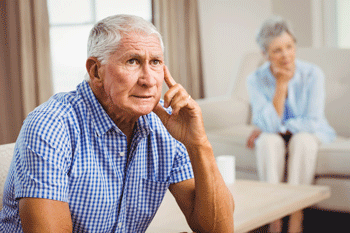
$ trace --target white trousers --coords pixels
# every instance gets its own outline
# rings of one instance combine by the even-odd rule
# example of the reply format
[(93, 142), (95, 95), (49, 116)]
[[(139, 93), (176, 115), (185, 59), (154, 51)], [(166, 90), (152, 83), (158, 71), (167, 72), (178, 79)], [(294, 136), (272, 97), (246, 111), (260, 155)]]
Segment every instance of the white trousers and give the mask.
[[(278, 183), (283, 181), (286, 167), (287, 167), (287, 182), (294, 185), (301, 184), (312, 184), (315, 173), (317, 152), (319, 145), (319, 140), (315, 135), (308, 133), (299, 133), (292, 136), (286, 149), (284, 139), (279, 134), (267, 133), (262, 133), (256, 141), (255, 146), (258, 172), (260, 180), (272, 183)], [(286, 152), (288, 149), (288, 161), (286, 166)]]

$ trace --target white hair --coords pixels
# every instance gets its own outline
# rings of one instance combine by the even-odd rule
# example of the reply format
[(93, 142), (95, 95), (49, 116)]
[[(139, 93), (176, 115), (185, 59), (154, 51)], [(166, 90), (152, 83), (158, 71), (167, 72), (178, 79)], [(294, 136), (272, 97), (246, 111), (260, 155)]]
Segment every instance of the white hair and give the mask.
[(291, 26), (290, 23), (283, 19), (282, 17), (278, 16), (272, 16), (264, 22), (258, 30), (256, 36), (256, 41), (261, 49), (264, 53), (266, 52), (272, 40), (285, 32), (287, 32), (294, 40), (296, 43), (296, 39), (295, 37)]
[[(161, 35), (152, 23), (138, 16), (121, 14), (119, 15), (110, 16), (96, 23), (90, 32), (88, 40), (87, 53), (87, 57), (96, 57), (102, 64), (106, 64), (109, 58), (113, 53), (117, 51), (119, 43), (122, 38), (122, 36), (131, 32), (144, 33), (148, 35), (154, 34), (159, 40), (161, 47), (164, 53), (164, 44)], [(90, 79), (88, 74), (84, 76), (86, 80)]]

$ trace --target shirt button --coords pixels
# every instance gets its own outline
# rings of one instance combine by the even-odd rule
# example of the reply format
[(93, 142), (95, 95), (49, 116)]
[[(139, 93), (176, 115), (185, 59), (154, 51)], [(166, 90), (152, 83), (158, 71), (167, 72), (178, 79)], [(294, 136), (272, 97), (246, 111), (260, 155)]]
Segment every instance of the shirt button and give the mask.
[(118, 223), (118, 228), (121, 228), (122, 227), (122, 223), (120, 223), (122, 222)]
[(123, 157), (125, 154), (125, 152), (120, 152), (119, 155), (121, 157)]

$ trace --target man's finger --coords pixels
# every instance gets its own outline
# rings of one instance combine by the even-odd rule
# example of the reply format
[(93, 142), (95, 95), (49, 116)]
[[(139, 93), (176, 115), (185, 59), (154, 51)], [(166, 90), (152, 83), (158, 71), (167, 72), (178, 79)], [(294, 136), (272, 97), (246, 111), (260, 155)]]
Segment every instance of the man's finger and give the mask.
[(168, 67), (164, 65), (164, 80), (169, 88), (175, 85), (176, 83), (174, 79), (172, 77), (168, 68), (166, 68)]

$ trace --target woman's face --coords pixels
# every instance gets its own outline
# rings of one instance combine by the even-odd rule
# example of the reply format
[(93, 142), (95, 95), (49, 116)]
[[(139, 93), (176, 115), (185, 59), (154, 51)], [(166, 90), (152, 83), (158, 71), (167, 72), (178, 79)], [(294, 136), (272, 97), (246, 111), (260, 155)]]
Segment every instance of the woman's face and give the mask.
[(284, 33), (277, 37), (272, 40), (265, 54), (267, 58), (271, 63), (272, 66), (280, 68), (284, 68), (289, 70), (294, 69), (295, 65), (296, 49), (295, 42), (292, 36), (286, 32), (284, 32)]

